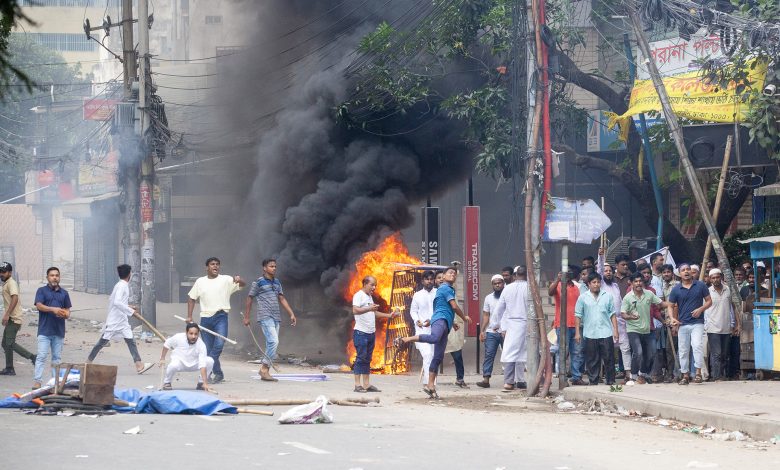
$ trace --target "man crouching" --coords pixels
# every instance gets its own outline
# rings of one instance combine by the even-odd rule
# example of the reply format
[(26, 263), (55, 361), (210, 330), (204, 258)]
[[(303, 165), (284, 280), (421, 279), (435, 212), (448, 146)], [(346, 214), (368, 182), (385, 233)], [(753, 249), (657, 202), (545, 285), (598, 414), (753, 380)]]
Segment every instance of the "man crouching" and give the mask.
[(177, 372), (187, 372), (200, 371), (199, 375), (196, 390), (208, 391), (207, 378), (211, 372), (214, 364), (214, 359), (208, 356), (205, 344), (200, 337), (200, 326), (195, 323), (186, 323), (185, 333), (178, 333), (167, 339), (163, 346), (160, 361), (160, 367), (164, 367), (167, 351), (172, 349), (171, 361), (166, 370), (163, 386), (163, 390), (172, 390), (172, 379)]

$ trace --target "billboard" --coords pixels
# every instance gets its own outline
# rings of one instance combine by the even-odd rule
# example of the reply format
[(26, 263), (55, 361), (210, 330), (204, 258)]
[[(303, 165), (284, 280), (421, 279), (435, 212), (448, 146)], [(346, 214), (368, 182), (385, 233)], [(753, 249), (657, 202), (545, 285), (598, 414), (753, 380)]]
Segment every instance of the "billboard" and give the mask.
[(481, 250), (480, 237), (480, 206), (465, 206), (463, 210), (464, 258), (465, 291), (464, 296), (464, 312), (472, 320), (468, 325), (467, 336), (476, 336), (476, 326), (480, 319), (481, 313), (480, 290)]

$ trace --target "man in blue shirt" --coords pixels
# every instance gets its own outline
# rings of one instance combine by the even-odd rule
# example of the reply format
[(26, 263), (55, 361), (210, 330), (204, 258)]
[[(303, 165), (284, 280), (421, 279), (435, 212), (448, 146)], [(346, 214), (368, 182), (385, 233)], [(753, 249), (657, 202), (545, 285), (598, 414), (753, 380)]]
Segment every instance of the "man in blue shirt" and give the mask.
[(590, 384), (595, 386), (600, 382), (601, 368), (604, 367), (606, 384), (613, 385), (615, 380), (614, 353), (614, 345), (618, 340), (618, 331), (616, 313), (612, 295), (601, 289), (601, 276), (596, 273), (590, 273), (587, 278), (588, 291), (581, 293), (575, 306), (575, 340), (578, 344), (582, 339), (580, 333), (582, 325), (582, 335), (584, 339), (584, 353)]
[(690, 380), (690, 349), (693, 348), (693, 364), (695, 368), (694, 383), (702, 383), (701, 369), (704, 359), (704, 312), (713, 304), (706, 284), (694, 278), (690, 265), (683, 263), (678, 266), (681, 282), (674, 286), (669, 295), (668, 315), (672, 319), (671, 324), (675, 327), (679, 325), (678, 337), (680, 369), (683, 373), (682, 377), (678, 384), (687, 385)]
[(434, 387), (439, 367), (443, 359), (447, 343), (447, 338), (450, 330), (453, 326), (454, 318), (456, 314), (466, 323), (471, 321), (458, 306), (453, 286), (457, 277), (457, 270), (453, 267), (449, 267), (444, 272), (444, 281), (437, 290), (433, 303), (434, 312), (431, 318), (431, 333), (408, 337), (396, 338), (394, 346), (398, 348), (410, 342), (421, 342), (433, 344), (434, 348), (433, 358), (429, 367), (428, 385), (423, 387), (423, 391), (431, 398), (435, 399), (439, 398)]
[(54, 367), (60, 363), (65, 333), (65, 320), (70, 316), (71, 303), (68, 292), (59, 286), (60, 280), (60, 270), (56, 267), (50, 267), (47, 271), (47, 284), (37, 290), (35, 298), (35, 305), (39, 313), (38, 330), (37, 334), (38, 346), (33, 379), (33, 390), (41, 387), (44, 366), (51, 352), (51, 366)]

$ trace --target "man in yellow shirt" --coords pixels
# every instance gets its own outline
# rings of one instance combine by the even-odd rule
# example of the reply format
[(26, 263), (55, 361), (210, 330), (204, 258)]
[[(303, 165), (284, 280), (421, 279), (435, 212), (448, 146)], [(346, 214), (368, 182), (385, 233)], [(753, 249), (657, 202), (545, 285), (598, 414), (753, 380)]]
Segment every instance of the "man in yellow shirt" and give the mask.
[(13, 363), (13, 355), (14, 351), (26, 359), (30, 360), (34, 366), (37, 357), (16, 342), (16, 337), (23, 321), (23, 313), (19, 296), (19, 288), (17, 282), (12, 276), (12, 267), (10, 263), (4, 262), (0, 264), (0, 278), (4, 283), (2, 290), (4, 309), (4, 314), (2, 318), (2, 324), (5, 328), (3, 333), (2, 346), (5, 352), (6, 366), (0, 373), (0, 375), (16, 375)]
[[(195, 302), (199, 302), (200, 309), (201, 325), (223, 336), (228, 336), (228, 316), (230, 309), (230, 296), (245, 286), (245, 282), (238, 276), (220, 275), (221, 261), (214, 256), (206, 260), (206, 267), (207, 275), (197, 279), (188, 295), (188, 301), (187, 322), (192, 322), (192, 318)], [(219, 359), (224, 345), (224, 340), (204, 331), (201, 337), (206, 346), (208, 356), (214, 360), (213, 372), (210, 383), (219, 383), (224, 380), (224, 376)]]

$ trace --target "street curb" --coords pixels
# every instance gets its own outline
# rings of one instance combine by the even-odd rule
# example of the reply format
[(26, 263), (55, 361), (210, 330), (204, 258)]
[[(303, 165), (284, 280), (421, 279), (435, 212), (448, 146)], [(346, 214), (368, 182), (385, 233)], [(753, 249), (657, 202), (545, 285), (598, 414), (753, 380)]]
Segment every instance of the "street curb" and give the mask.
[(780, 434), (780, 422), (773, 420), (764, 419), (758, 416), (748, 416), (709, 409), (704, 409), (678, 405), (641, 398), (636, 398), (616, 393), (597, 391), (591, 391), (581, 388), (567, 388), (562, 392), (566, 400), (585, 401), (596, 398), (609, 401), (624, 408), (667, 419), (671, 419), (699, 425), (711, 426), (731, 431), (737, 430), (747, 434), (757, 440), (768, 440), (775, 436)]

